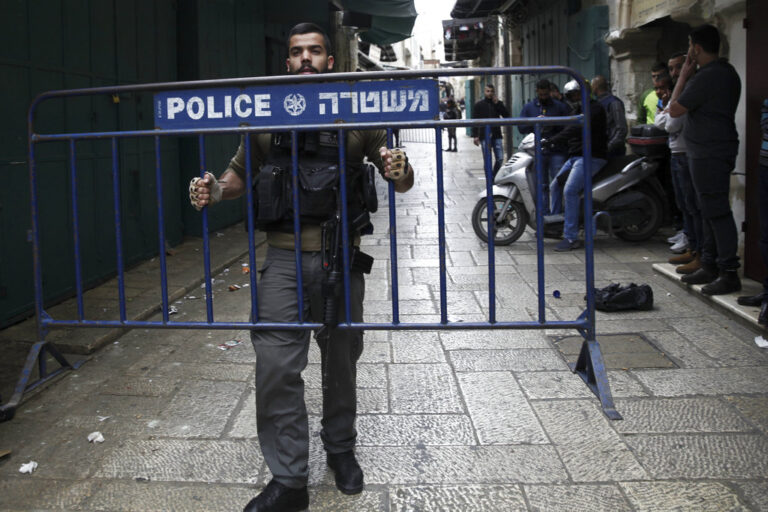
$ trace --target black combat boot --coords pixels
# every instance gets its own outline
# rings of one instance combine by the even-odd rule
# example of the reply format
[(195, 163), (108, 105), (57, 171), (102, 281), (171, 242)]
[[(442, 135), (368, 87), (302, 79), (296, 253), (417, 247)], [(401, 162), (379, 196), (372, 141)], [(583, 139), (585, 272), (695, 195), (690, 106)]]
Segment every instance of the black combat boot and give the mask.
[(768, 326), (768, 297), (762, 303), (760, 312), (758, 318), (758, 322), (759, 324)]
[(741, 296), (737, 298), (738, 304), (743, 306), (760, 307), (768, 296), (766, 296), (766, 292), (763, 291), (755, 295), (747, 296)]
[(721, 270), (718, 278), (701, 288), (701, 292), (706, 295), (722, 295), (736, 292), (741, 290), (741, 282), (736, 270)]
[(243, 512), (299, 512), (308, 508), (309, 504), (308, 490), (306, 486), (298, 489), (288, 487), (272, 479), (259, 495), (252, 499), (246, 506)]
[(718, 277), (718, 271), (716, 266), (707, 264), (703, 264), (701, 268), (690, 274), (685, 275), (680, 279), (684, 283), (693, 285), (700, 284), (707, 284), (715, 281)]
[(337, 454), (327, 454), (327, 464), (335, 472), (335, 482), (338, 489), (343, 493), (349, 495), (358, 494), (363, 490), (364, 484), (363, 472), (356, 459), (352, 450)]

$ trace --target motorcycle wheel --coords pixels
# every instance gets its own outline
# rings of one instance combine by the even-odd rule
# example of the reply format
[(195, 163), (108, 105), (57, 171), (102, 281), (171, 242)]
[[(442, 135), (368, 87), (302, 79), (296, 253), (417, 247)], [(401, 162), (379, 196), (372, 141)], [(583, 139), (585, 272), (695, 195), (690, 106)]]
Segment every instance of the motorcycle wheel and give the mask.
[(657, 195), (646, 190), (639, 190), (639, 192), (644, 195), (647, 206), (645, 210), (648, 214), (645, 220), (639, 224), (626, 226), (622, 226), (621, 230), (616, 232), (616, 236), (626, 241), (637, 242), (644, 241), (650, 238), (656, 233), (663, 223), (663, 204), (661, 199)]
[[(505, 215), (495, 225), (494, 241), (496, 245), (508, 245), (514, 242), (520, 238), (524, 232), (528, 219), (528, 214), (523, 204), (512, 200)], [(477, 236), (483, 241), (487, 243), (488, 239), (487, 226), (488, 228), (487, 203), (487, 199), (483, 198), (475, 205), (472, 215), (472, 226)], [(505, 204), (506, 198), (502, 196), (493, 196), (494, 213), (497, 213)]]

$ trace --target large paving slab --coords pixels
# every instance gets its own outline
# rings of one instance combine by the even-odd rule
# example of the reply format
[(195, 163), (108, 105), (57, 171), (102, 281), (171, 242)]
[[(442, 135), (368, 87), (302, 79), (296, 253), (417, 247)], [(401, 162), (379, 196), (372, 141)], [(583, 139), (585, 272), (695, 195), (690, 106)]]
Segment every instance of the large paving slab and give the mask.
[(674, 479), (678, 478), (701, 479), (738, 479), (765, 478), (768, 473), (768, 441), (765, 436), (753, 434), (714, 434), (705, 436), (681, 435), (643, 435), (626, 437), (625, 440), (643, 465), (655, 479)]
[(240, 483), (244, 484), (256, 482), (263, 466), (263, 459), (257, 444), (251, 441), (184, 440), (178, 439), (157, 439), (155, 440), (128, 440), (122, 443), (119, 450), (106, 458), (94, 475), (98, 478), (121, 479), (141, 479), (153, 481)]
[(390, 512), (423, 511), (433, 512), (451, 510), (459, 510), (469, 512), (504, 512), (523, 511), (527, 510), (521, 489), (515, 485), (440, 485), (414, 486), (394, 486), (390, 492)]
[(627, 495), (635, 510), (651, 512), (662, 510), (670, 510), (698, 512), (743, 511), (751, 510), (742, 501), (734, 490), (720, 482), (626, 482), (620, 484)]
[(518, 384), (510, 372), (480, 372), (476, 373), (458, 373), (459, 384), (471, 418), (481, 444), (545, 444), (549, 441)]
[(530, 504), (530, 510), (540, 512), (567, 512), (577, 510), (588, 510), (596, 512), (631, 511), (631, 507), (617, 485), (599, 484), (581, 484), (577, 485), (525, 485), (524, 490)]

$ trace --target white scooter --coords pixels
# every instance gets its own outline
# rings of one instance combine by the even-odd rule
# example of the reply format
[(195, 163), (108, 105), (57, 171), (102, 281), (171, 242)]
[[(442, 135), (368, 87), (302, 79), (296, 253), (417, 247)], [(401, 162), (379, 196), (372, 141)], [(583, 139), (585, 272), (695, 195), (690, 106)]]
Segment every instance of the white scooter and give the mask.
[[(648, 239), (656, 233), (663, 223), (667, 209), (664, 190), (656, 176), (662, 152), (648, 156), (628, 155), (611, 159), (593, 178), (592, 198), (595, 212), (606, 212), (610, 218), (610, 223), (599, 223), (598, 227), (628, 241), (640, 241)], [(518, 240), (528, 225), (535, 231), (536, 225), (534, 146), (534, 134), (530, 133), (522, 140), (516, 153), (499, 169), (493, 183), (494, 227), (494, 241), (496, 245), (508, 245)], [(474, 231), (481, 240), (488, 242), (487, 193), (485, 187), (478, 195), (478, 201), (472, 213), (472, 223)], [(544, 233), (551, 236), (562, 233), (563, 214), (544, 217)]]

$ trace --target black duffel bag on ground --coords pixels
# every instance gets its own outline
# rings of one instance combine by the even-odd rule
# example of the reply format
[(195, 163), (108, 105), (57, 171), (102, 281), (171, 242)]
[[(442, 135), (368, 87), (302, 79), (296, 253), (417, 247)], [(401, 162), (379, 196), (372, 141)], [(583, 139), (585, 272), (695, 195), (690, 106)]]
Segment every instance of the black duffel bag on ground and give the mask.
[(595, 289), (595, 306), (597, 310), (609, 312), (629, 310), (649, 310), (653, 309), (653, 293), (651, 287), (646, 284), (638, 285), (631, 283), (626, 286), (622, 286), (618, 283), (614, 283), (602, 289)]

